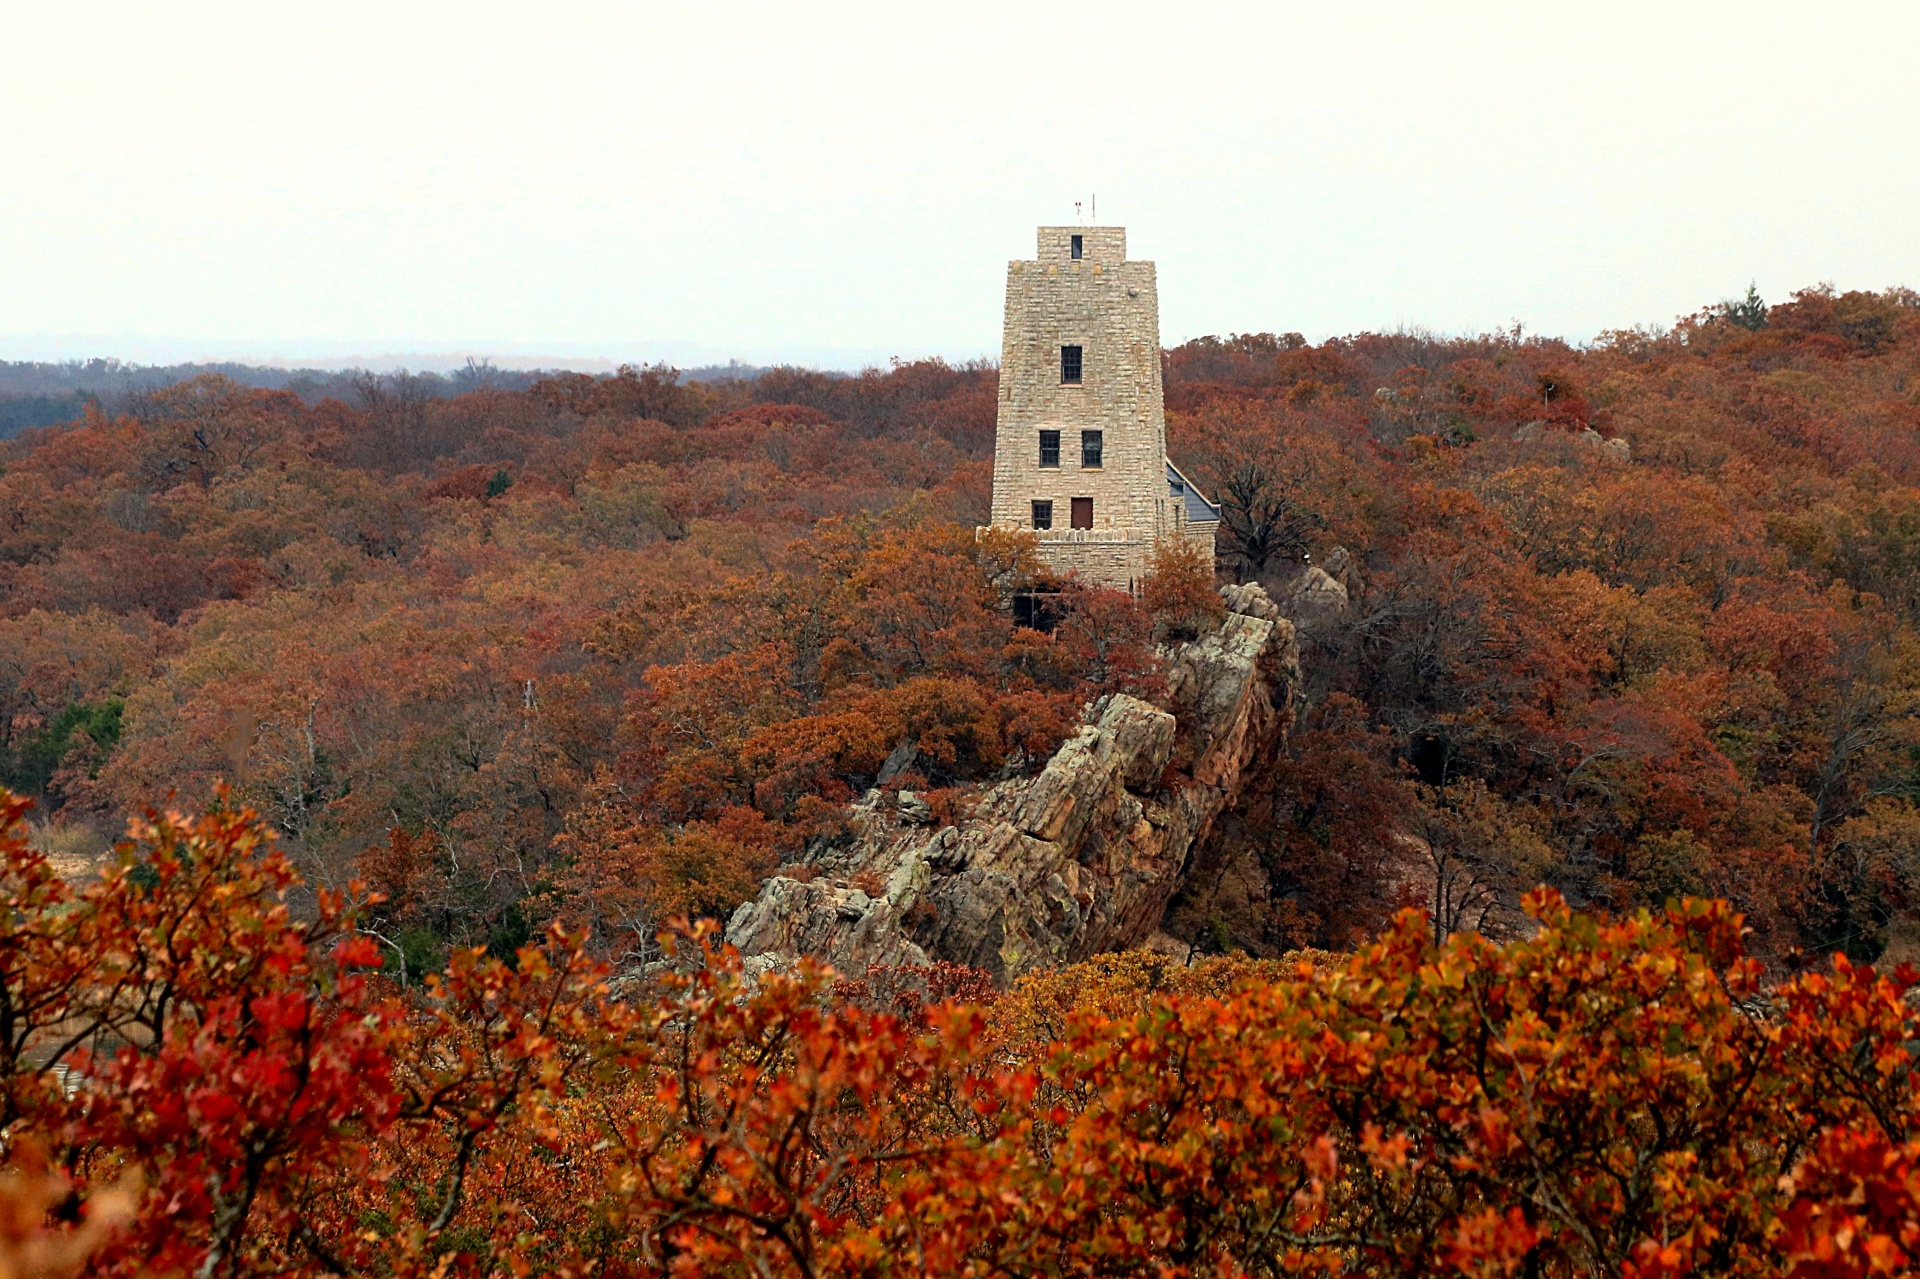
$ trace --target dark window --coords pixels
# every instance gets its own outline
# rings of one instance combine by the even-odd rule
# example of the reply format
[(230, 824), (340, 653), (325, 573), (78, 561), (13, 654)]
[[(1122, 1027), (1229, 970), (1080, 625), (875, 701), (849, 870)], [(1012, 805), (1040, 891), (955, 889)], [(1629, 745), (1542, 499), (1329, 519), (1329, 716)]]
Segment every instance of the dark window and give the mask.
[(1082, 430), (1081, 435), (1082, 452), (1081, 463), (1082, 468), (1102, 468), (1103, 432), (1099, 430)]
[(1061, 377), (1063, 383), (1076, 384), (1082, 382), (1082, 348), (1077, 345), (1061, 347)]
[(1060, 432), (1056, 430), (1042, 430), (1039, 434), (1039, 465), (1043, 468), (1058, 468), (1060, 464)]
[(1052, 528), (1052, 501), (1032, 501), (1032, 526), (1037, 530), (1046, 530)]
[(1073, 260), (1080, 260), (1083, 256), (1083, 235), (1076, 234), (1071, 236), (1070, 247), (1070, 255)]
[(1058, 595), (1051, 593), (1034, 593), (1022, 592), (1013, 596), (1013, 617), (1016, 625), (1043, 632), (1052, 632), (1060, 619), (1061, 610)]
[(1071, 510), (1070, 519), (1071, 527), (1075, 529), (1091, 529), (1093, 525), (1093, 499), (1089, 497), (1076, 497), (1071, 499)]

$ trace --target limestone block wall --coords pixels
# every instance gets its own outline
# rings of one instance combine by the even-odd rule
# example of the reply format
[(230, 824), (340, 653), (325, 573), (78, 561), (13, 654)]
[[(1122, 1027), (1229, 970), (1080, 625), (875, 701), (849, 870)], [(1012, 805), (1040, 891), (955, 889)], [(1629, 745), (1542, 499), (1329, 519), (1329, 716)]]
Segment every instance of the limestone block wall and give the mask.
[(1040, 534), (1040, 551), (1045, 562), (1058, 573), (1070, 572), (1121, 589), (1132, 589), (1148, 574), (1155, 550), (1162, 538), (1171, 537), (1188, 542), (1211, 562), (1214, 554), (1217, 523), (1185, 524), (1170, 532), (1164, 531), (1158, 536), (1126, 537), (1095, 530), (1092, 537), (1067, 533)]
[[(1166, 496), (1163, 468), (1165, 436), (1154, 264), (1126, 260), (1125, 229), (1106, 227), (1041, 227), (1036, 260), (1009, 262), (1008, 271), (995, 464), (993, 523), (1029, 528), (1033, 499), (1053, 501), (1055, 528), (1067, 528), (1073, 497), (1092, 497), (1095, 529), (1142, 531), (1156, 528), (1158, 499)], [(1104, 433), (1102, 466), (1096, 471), (1081, 467), (1081, 430), (1098, 429)], [(1043, 428), (1061, 431), (1060, 468), (1039, 467), (1039, 439)], [(1082, 381), (1076, 385), (1061, 381), (1060, 350), (1069, 344), (1082, 347)], [(1069, 251), (1072, 235), (1082, 236), (1083, 256), (1076, 262)]]
[(1111, 538), (1100, 540), (1055, 539), (1043, 537), (1040, 548), (1042, 556), (1049, 567), (1062, 574), (1069, 573), (1119, 589), (1130, 590), (1146, 576), (1154, 545), (1148, 540)]
[(1217, 522), (1189, 523), (1182, 530), (1182, 537), (1194, 547), (1203, 553), (1208, 563), (1212, 563), (1215, 554), (1216, 536), (1219, 527)]
[[(1002, 527), (1032, 529), (1032, 503), (1052, 502), (1052, 528), (1039, 532), (1042, 557), (1052, 567), (1127, 589), (1144, 576), (1155, 544), (1165, 537), (1185, 539), (1212, 555), (1212, 525), (1189, 526), (1184, 501), (1171, 495), (1168, 483), (1156, 275), (1153, 263), (1127, 260), (1125, 230), (1117, 227), (1043, 227), (1038, 230), (1036, 259), (1008, 263), (991, 522)], [(1103, 432), (1101, 465), (1083, 466), (1082, 431)], [(1063, 381), (1060, 352), (1070, 345), (1081, 349), (1080, 382)], [(1092, 530), (1071, 529), (1073, 499), (1091, 498), (1094, 506)], [(1041, 466), (1041, 432), (1059, 432), (1058, 467)]]

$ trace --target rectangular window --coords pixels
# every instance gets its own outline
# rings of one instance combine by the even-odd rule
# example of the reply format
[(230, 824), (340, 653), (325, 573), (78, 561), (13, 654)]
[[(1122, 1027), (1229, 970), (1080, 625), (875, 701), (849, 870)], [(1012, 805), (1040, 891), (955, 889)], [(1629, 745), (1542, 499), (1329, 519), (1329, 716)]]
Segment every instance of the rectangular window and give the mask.
[(1082, 347), (1078, 345), (1069, 345), (1061, 347), (1061, 379), (1064, 384), (1079, 384), (1082, 380)]
[(1036, 500), (1031, 503), (1032, 515), (1032, 527), (1037, 530), (1047, 530), (1052, 528), (1052, 502)]
[(1070, 255), (1073, 260), (1080, 260), (1083, 256), (1083, 235), (1075, 234), (1071, 236)]
[(1098, 469), (1102, 467), (1103, 444), (1103, 432), (1099, 430), (1082, 430), (1081, 435), (1082, 452), (1081, 467), (1091, 469)]
[(1052, 469), (1060, 467), (1060, 432), (1056, 430), (1041, 430), (1039, 434), (1039, 467)]
[(1070, 517), (1071, 527), (1075, 529), (1093, 529), (1093, 499), (1089, 497), (1076, 497), (1071, 499), (1071, 510)]
[(1023, 592), (1013, 596), (1013, 616), (1015, 625), (1042, 632), (1054, 631), (1060, 615), (1056, 594)]

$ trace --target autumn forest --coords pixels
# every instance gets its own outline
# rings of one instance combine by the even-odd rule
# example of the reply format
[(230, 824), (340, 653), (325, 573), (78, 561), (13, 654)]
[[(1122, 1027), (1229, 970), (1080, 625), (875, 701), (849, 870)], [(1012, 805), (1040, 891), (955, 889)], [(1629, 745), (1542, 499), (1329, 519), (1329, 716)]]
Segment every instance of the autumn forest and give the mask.
[(1220, 583), (1259, 583), (1293, 625), (1300, 670), (1286, 729), (1196, 854), (1160, 928), (1165, 943), (995, 984), (960, 967), (748, 970), (717, 931), (771, 876), (808, 877), (869, 791), (919, 796), (934, 826), (964, 822), (985, 786), (1038, 771), (1106, 694), (1165, 700), (1167, 645), (1219, 625), (1217, 584), (1170, 551), (1137, 596), (1050, 578), (1019, 534), (987, 533), (997, 370), (928, 360), (846, 377), (788, 368), (699, 382), (662, 367), (437, 386), (403, 374), (268, 390), (207, 373), (0, 440), (0, 771), (7, 920), (0, 927), (0, 1118), (8, 1143), (0, 1265), (6, 1274), (1474, 1275), (1899, 1274), (1920, 1263), (1920, 1127), (1908, 961), (1920, 964), (1920, 294), (1811, 288), (1770, 305), (1755, 295), (1581, 346), (1525, 334), (1202, 337), (1163, 353), (1170, 457), (1221, 506)]

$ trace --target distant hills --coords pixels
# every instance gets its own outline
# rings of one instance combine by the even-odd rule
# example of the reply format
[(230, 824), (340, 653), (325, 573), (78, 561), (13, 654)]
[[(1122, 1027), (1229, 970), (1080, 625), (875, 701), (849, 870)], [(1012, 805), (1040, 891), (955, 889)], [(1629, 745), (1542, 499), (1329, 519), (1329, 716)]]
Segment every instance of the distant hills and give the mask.
[[(428, 398), (446, 398), (487, 387), (519, 392), (556, 373), (582, 371), (574, 368), (503, 368), (485, 359), (469, 359), (464, 366), (450, 369), (373, 371), (363, 367), (324, 368), (228, 362), (147, 365), (109, 358), (52, 362), (0, 360), (0, 439), (10, 438), (25, 429), (62, 423), (82, 416), (89, 401), (111, 414), (143, 395), (205, 374), (220, 374), (249, 387), (291, 391), (310, 404), (329, 397), (352, 400), (367, 383), (405, 379)], [(712, 382), (755, 379), (772, 367), (732, 362), (679, 370), (682, 382)], [(385, 358), (370, 362), (378, 369), (392, 369)], [(616, 371), (608, 362), (605, 374)]]

